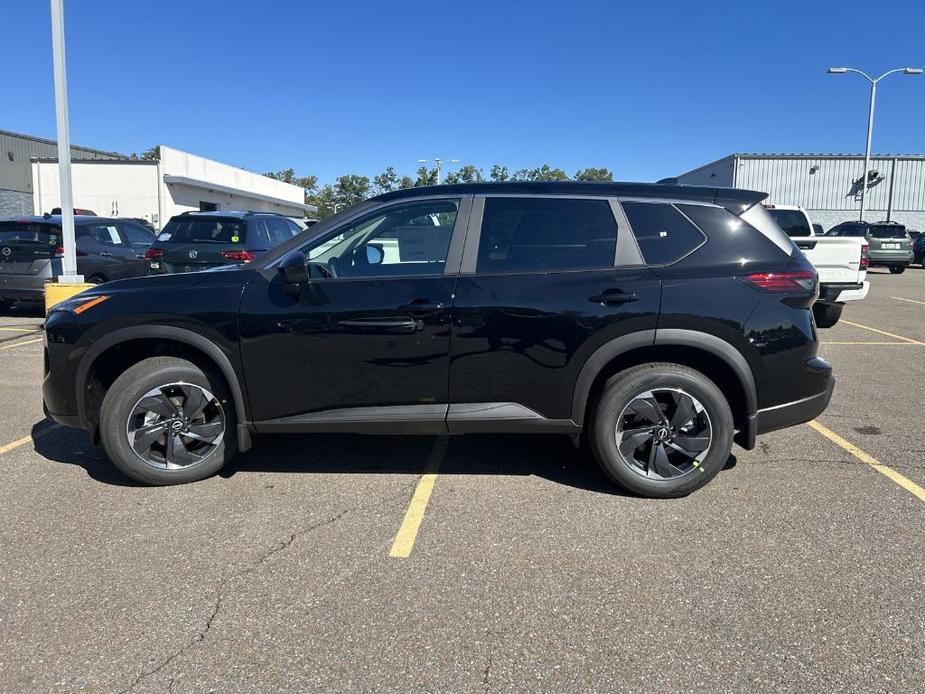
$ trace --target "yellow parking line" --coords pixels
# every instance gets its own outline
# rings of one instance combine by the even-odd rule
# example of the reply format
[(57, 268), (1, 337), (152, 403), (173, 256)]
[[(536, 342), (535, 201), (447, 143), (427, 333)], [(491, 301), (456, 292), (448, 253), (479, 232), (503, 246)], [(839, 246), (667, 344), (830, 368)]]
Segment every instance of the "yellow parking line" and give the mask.
[(5, 350), (9, 349), (39, 342), (42, 342), (44, 338), (38, 338), (29, 340), (12, 344), (0, 346), (0, 350)]
[(864, 329), (913, 344), (925, 345), (924, 343), (917, 340), (888, 332), (875, 328), (856, 323), (842, 319), (841, 323)]
[(922, 301), (905, 298), (901, 297), (896, 297), (894, 296), (890, 298), (892, 298), (898, 300), (904, 301), (917, 304), (925, 305), (925, 301)]
[(7, 444), (0, 446), (0, 454), (4, 454), (10, 451), (32, 442), (33, 439), (31, 435), (28, 435)]
[(879, 462), (879, 461), (824, 426), (814, 419), (808, 423), (809, 426), (845, 450), (858, 459), (884, 475), (901, 487), (925, 502), (925, 489), (901, 474)]
[(894, 345), (913, 346), (918, 343), (907, 342), (887, 341), (823, 341), (819, 344), (826, 345)]
[(418, 483), (402, 523), (395, 537), (389, 553), (391, 557), (402, 558), (407, 558), (411, 552), (437, 477), (438, 472), (448, 444), (448, 437), (442, 435), (435, 443), (428, 460), (425, 470)]

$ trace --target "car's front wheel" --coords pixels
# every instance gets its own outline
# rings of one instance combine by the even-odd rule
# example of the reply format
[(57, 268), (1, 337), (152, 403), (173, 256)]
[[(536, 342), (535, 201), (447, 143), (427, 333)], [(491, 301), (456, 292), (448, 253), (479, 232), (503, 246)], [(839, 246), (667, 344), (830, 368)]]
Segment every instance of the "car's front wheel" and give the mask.
[(894, 265), (889, 267), (889, 271), (893, 274), (900, 274), (904, 273), (906, 269), (906, 265)]
[(591, 413), (589, 439), (593, 453), (605, 473), (620, 486), (641, 496), (663, 498), (684, 496), (704, 486), (724, 467), (730, 455), (734, 430), (733, 418), (728, 402), (717, 386), (700, 372), (682, 365), (667, 363), (652, 363), (633, 367), (616, 375), (607, 381)]
[(100, 436), (106, 453), (117, 468), (130, 478), (147, 484), (166, 485), (196, 481), (214, 475), (236, 452), (234, 404), (221, 377), (211, 374), (189, 361), (173, 357), (152, 357), (137, 363), (118, 377), (105, 394), (100, 413)]

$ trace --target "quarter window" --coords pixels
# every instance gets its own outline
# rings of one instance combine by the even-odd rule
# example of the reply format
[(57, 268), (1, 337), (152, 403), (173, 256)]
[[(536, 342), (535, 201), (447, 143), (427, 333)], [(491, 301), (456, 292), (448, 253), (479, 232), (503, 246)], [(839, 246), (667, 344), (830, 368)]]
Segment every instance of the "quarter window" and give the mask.
[(617, 225), (608, 201), (559, 198), (509, 198), (489, 197), (485, 200), (476, 270), (480, 273), (513, 273), (603, 269), (613, 267), (616, 247)]
[(679, 260), (705, 242), (704, 234), (699, 230), (672, 205), (664, 203), (623, 202), (623, 208), (631, 225), (643, 256), (648, 265), (665, 265)]

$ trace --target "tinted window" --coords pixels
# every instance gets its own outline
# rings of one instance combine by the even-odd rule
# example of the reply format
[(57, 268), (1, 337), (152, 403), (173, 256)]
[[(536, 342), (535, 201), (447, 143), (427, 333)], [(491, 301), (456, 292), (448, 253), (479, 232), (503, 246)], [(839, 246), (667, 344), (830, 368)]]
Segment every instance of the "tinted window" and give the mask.
[(0, 263), (16, 261), (31, 261), (36, 258), (50, 258), (61, 243), (61, 228), (46, 224), (26, 222), (1, 222), (0, 227)]
[(128, 243), (134, 247), (140, 247), (149, 245), (153, 243), (154, 237), (149, 231), (137, 225), (128, 223), (120, 224), (123, 235)]
[(254, 236), (249, 239), (249, 246), (256, 249), (268, 250), (277, 245), (289, 239), (294, 235), (287, 221), (283, 219), (269, 218), (259, 218), (254, 221), (253, 226)]
[(181, 243), (219, 243), (226, 244), (243, 243), (246, 237), (245, 233), (246, 225), (242, 220), (225, 218), (197, 218), (189, 216), (179, 216), (171, 219), (156, 239), (160, 242)]
[(613, 267), (616, 245), (617, 226), (609, 204), (606, 200), (585, 200), (542, 198), (500, 198), (488, 197), (485, 202), (476, 271), (497, 273), (600, 269)]
[(457, 213), (456, 201), (441, 200), (393, 206), (376, 213), (311, 243), (304, 251), (310, 264), (309, 269), (314, 277), (319, 271), (323, 276), (346, 277), (392, 277), (416, 275), (439, 275), (443, 272)]
[[(86, 236), (102, 246), (124, 246), (125, 244), (122, 240), (116, 225), (112, 223), (105, 223), (101, 224), (95, 224), (81, 225), (82, 230), (84, 231)], [(82, 238), (83, 234), (77, 236)]]
[(705, 242), (703, 234), (672, 205), (663, 203), (647, 203), (625, 202), (623, 207), (634, 232), (642, 254), (647, 264), (654, 265), (668, 264), (677, 261)]
[(801, 237), (813, 235), (807, 218), (805, 214), (797, 210), (768, 209), (769, 214), (787, 235), (791, 237)]
[(870, 236), (882, 239), (886, 238), (895, 239), (905, 239), (907, 235), (904, 227), (900, 225), (885, 225), (881, 226), (875, 225), (870, 227)]

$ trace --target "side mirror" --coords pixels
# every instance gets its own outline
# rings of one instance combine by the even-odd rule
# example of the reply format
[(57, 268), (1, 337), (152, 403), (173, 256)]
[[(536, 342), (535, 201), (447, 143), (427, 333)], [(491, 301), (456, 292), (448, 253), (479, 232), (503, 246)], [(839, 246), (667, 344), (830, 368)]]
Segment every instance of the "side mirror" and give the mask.
[(292, 251), (283, 257), (278, 267), (278, 271), (282, 279), (284, 293), (295, 296), (299, 295), (302, 286), (308, 282), (309, 276), (304, 255), (298, 251)]
[(383, 263), (384, 259), (384, 251), (381, 245), (375, 244), (368, 244), (365, 246), (366, 250), (367, 260), (370, 265), (378, 265)]

